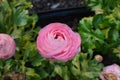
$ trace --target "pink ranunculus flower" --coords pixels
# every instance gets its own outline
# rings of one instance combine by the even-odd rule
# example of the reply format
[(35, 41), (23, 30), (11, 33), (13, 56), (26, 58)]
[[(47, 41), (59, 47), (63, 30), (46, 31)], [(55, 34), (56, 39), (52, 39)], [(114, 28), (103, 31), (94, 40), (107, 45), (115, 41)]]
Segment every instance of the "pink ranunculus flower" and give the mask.
[(112, 64), (112, 65), (104, 67), (102, 73), (100, 75), (101, 80), (120, 80), (120, 66), (116, 64)]
[(79, 34), (72, 31), (70, 27), (68, 25), (61, 23), (53, 23), (49, 24), (42, 29), (41, 29), (37, 38), (37, 48), (39, 52), (41, 55), (42, 56), (51, 60), (55, 60), (53, 61), (57, 60), (65, 62), (72, 59), (76, 54), (80, 52), (81, 46), (80, 48), (81, 43), (81, 39)]
[(15, 42), (13, 38), (6, 34), (0, 33), (0, 59), (1, 59), (5, 60), (10, 58), (14, 55), (16, 46)]

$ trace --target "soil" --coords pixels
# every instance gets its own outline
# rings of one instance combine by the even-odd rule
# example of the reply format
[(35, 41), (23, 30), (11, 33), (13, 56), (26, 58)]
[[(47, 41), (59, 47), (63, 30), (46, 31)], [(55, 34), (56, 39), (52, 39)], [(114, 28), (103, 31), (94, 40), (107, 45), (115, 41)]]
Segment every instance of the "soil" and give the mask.
[(43, 27), (48, 24), (51, 23), (55, 22), (59, 22), (64, 23), (68, 25), (75, 31), (77, 31), (77, 27), (80, 19), (84, 17), (92, 15), (94, 13), (92, 13), (88, 11), (86, 11), (86, 9), (81, 8), (86, 6), (85, 4), (85, 0), (29, 0), (32, 2), (33, 6), (33, 8), (29, 10), (29, 12), (30, 14), (37, 13), (39, 18), (39, 19), (36, 25), (42, 27)]
[(85, 4), (84, 0), (31, 0), (31, 1), (33, 5), (33, 7), (30, 11), (34, 13), (35, 12), (41, 12), (53, 10), (59, 9), (72, 8), (84, 6)]
[(11, 72), (7, 73), (4, 75), (2, 80), (26, 80), (26, 75), (24, 73), (14, 72)]

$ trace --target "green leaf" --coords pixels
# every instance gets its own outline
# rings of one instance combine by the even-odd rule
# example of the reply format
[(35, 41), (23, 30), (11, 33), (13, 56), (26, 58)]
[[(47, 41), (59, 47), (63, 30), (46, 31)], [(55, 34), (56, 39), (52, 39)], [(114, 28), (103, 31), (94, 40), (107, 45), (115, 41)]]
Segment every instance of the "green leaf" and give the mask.
[(14, 70), (15, 65), (15, 61), (12, 59), (10, 59), (6, 61), (5, 64), (4, 68), (5, 72), (7, 72), (11, 71), (12, 67)]
[(116, 7), (113, 12), (114, 12), (113, 14), (119, 21), (120, 19), (120, 7)]
[(55, 65), (55, 72), (61, 76), (62, 78), (62, 72), (63, 74), (62, 69), (59, 65)]
[(120, 54), (119, 52), (116, 56), (120, 59)]
[(101, 44), (104, 43), (104, 35), (102, 31), (103, 30), (97, 29), (96, 29), (94, 33), (96, 34), (93, 34), (95, 39), (96, 40), (100, 42)]
[(91, 17), (87, 17), (89, 18), (84, 18), (80, 21), (78, 29), (79, 34), (80, 33), (82, 40), (82, 47), (83, 45), (82, 50), (83, 50), (87, 52), (90, 52), (87, 50), (92, 49), (94, 49), (98, 47), (100, 47), (100, 44), (101, 46), (104, 42), (104, 33), (102, 32), (103, 31), (98, 28), (94, 26), (93, 26), (92, 22), (93, 24), (93, 18)]
[[(81, 73), (80, 67), (80, 63), (81, 63), (79, 59), (80, 57), (81, 52), (80, 54), (79, 52), (79, 54), (75, 56), (75, 57), (72, 61), (71, 66), (70, 64), (70, 69), (73, 75), (75, 76), (79, 76)], [(82, 58), (81, 57), (81, 59), (82, 59)]]
[(99, 73), (101, 70), (103, 66), (104, 65), (99, 64), (97, 61), (93, 60), (92, 59), (90, 56), (87, 56), (90, 54), (86, 53), (81, 53), (76, 56), (75, 57), (72, 61), (72, 65), (70, 65), (70, 68), (71, 74), (75, 76), (75, 79), (80, 80), (78, 79), (87, 80), (99, 79)]
[(0, 60), (0, 76), (2, 76), (2, 74), (4, 70), (3, 71), (4, 67), (3, 62), (4, 61)]
[(0, 60), (0, 70), (3, 69), (3, 62), (4, 61)]
[(22, 10), (17, 9), (19, 10), (14, 10), (14, 21), (15, 25), (19, 26), (23, 26), (27, 24), (27, 19), (28, 21), (26, 14), (27, 16), (28, 12), (27, 10), (20, 11)]
[(113, 41), (117, 41), (119, 38), (119, 31), (114, 29), (113, 31), (113, 29), (109, 31), (109, 38), (113, 40)]
[(95, 15), (93, 18), (93, 25), (95, 28), (99, 28), (99, 26), (103, 19), (103, 15), (101, 14), (97, 14), (99, 15)]
[(61, 77), (65, 80), (70, 80), (69, 75), (68, 67), (67, 66), (63, 66), (55, 65), (55, 72)]
[(95, 10), (102, 9), (102, 0), (85, 0), (88, 4), (89, 8), (90, 6), (92, 10)]
[(26, 71), (26, 75), (30, 77), (40, 77), (39, 74), (37, 74), (33, 68), (27, 68)]
[(62, 76), (63, 74), (63, 79), (66, 80), (70, 80), (69, 74), (68, 71), (68, 67), (66, 66), (61, 69), (63, 69)]
[(31, 8), (33, 7), (32, 3), (28, 0), (14, 0), (13, 2), (12, 0), (12, 5), (15, 7), (22, 9), (20, 10)]
[(34, 66), (38, 66), (42, 65), (42, 61), (44, 60), (39, 54), (35, 56), (32, 62), (33, 67)]
[(38, 73), (42, 79), (43, 79), (49, 76), (49, 75), (45, 70), (41, 68), (39, 71), (37, 70)]
[[(80, 69), (80, 65), (79, 58), (81, 53), (79, 53), (79, 54), (75, 56), (76, 57), (72, 60), (72, 64), (73, 64), (75, 68)], [(81, 57), (81, 59), (82, 59), (82, 58)], [(78, 71), (79, 71), (79, 70), (78, 69)]]
[(80, 26), (82, 27), (78, 28), (80, 31), (89, 32), (91, 32), (92, 28), (93, 28), (92, 23), (93, 18), (91, 17), (87, 18), (83, 18), (80, 22), (79, 26)]
[(21, 29), (17, 30), (19, 29), (16, 30), (15, 28), (11, 35), (14, 39), (21, 38), (22, 32), (22, 30)]

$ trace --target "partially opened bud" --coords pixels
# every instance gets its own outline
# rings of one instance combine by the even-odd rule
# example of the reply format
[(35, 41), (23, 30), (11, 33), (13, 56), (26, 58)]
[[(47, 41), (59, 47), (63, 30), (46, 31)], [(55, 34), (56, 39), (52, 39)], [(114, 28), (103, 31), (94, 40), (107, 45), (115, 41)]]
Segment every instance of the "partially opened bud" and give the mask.
[(96, 61), (101, 62), (103, 61), (103, 57), (100, 55), (96, 55), (95, 58)]
[(0, 34), (0, 59), (1, 59), (5, 60), (10, 58), (14, 55), (16, 46), (15, 43), (14, 39), (8, 35), (6, 34)]

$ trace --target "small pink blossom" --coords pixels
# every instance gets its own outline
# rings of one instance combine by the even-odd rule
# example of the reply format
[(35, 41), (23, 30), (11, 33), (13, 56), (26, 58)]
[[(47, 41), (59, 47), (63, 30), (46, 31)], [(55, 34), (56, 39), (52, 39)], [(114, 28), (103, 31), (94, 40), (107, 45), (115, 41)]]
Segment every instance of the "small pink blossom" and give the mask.
[(101, 80), (120, 80), (120, 66), (116, 64), (115, 64), (108, 66), (104, 67), (102, 73), (100, 75)]
[(16, 46), (13, 38), (6, 34), (1, 33), (0, 36), (0, 59), (1, 59), (5, 60), (10, 58), (14, 55)]
[(77, 33), (73, 32), (69, 26), (65, 24), (61, 23), (53, 23), (49, 24), (42, 29), (41, 29), (37, 38), (37, 48), (39, 52), (41, 55), (42, 56), (49, 59), (54, 60), (59, 60), (65, 62), (72, 59), (80, 50), (81, 40), (80, 35)]

